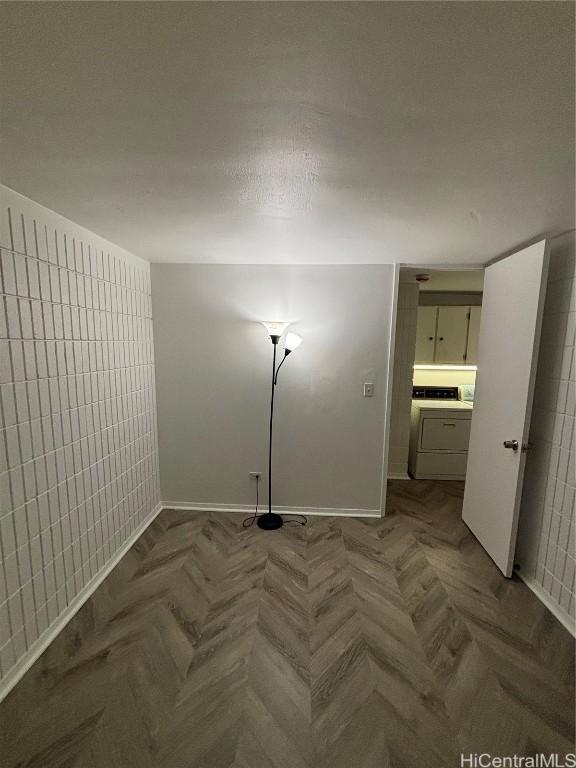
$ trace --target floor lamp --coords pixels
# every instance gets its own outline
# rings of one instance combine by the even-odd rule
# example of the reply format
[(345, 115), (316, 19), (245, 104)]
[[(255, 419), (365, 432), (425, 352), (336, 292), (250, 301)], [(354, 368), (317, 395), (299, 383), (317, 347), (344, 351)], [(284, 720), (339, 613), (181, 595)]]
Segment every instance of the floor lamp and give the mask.
[(262, 323), (267, 329), (273, 345), (273, 357), (271, 391), (269, 431), (268, 481), (268, 512), (258, 517), (257, 524), (263, 530), (276, 530), (283, 526), (283, 520), (280, 515), (272, 512), (272, 449), (274, 405), (274, 399), (278, 376), (278, 372), (289, 354), (302, 344), (302, 338), (296, 334), (290, 332), (286, 336), (283, 359), (276, 365), (278, 342), (290, 323), (265, 321)]

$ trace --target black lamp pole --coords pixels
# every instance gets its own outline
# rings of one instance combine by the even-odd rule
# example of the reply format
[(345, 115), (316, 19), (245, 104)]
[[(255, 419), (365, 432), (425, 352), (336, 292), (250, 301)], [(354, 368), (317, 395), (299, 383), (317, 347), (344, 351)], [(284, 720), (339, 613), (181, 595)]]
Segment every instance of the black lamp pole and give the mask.
[(274, 398), (278, 372), (280, 368), (290, 351), (291, 350), (285, 349), (283, 359), (276, 369), (276, 360), (277, 348), (280, 336), (271, 334), (271, 339), (273, 346), (273, 358), (270, 407), (269, 436), (268, 478), (268, 512), (258, 517), (257, 524), (261, 529), (268, 530), (275, 530), (283, 527), (283, 520), (280, 515), (272, 512), (272, 448), (273, 428)]

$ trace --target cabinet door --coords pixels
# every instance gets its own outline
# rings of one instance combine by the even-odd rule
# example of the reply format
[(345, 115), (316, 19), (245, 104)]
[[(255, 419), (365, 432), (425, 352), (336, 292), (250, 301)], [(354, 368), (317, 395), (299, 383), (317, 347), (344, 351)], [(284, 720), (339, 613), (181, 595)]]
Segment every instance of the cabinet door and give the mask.
[(468, 315), (469, 307), (461, 306), (440, 306), (438, 310), (435, 362), (442, 364), (464, 364), (466, 360), (466, 350), (468, 331)]
[(437, 316), (438, 307), (433, 306), (419, 306), (417, 314), (416, 349), (415, 350), (415, 364), (434, 363)]
[(470, 315), (468, 333), (468, 339), (466, 359), (466, 363), (470, 365), (477, 365), (478, 361), (478, 345), (480, 322), (481, 307), (475, 306), (470, 308)]

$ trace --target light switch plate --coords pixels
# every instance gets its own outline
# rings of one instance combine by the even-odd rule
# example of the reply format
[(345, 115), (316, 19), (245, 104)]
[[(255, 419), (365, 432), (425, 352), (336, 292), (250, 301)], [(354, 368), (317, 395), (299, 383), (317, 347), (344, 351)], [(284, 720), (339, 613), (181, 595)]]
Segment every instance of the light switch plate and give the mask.
[(365, 382), (363, 388), (363, 393), (364, 397), (373, 397), (374, 393), (374, 384), (370, 382)]

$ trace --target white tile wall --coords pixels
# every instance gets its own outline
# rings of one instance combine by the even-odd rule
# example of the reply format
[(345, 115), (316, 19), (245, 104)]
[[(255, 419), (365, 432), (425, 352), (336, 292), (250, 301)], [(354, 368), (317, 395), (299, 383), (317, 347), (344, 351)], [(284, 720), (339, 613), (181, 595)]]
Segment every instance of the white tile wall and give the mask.
[(574, 233), (552, 240), (550, 269), (544, 314), (531, 427), (532, 449), (528, 452), (520, 518), (517, 558), (521, 566), (520, 573), (567, 625), (573, 627), (575, 614), (575, 567), (576, 545), (575, 497), (576, 479), (575, 418), (576, 384), (574, 345), (576, 324)]
[(410, 417), (416, 334), (417, 313), (419, 297), (419, 289), (412, 277), (410, 282), (404, 282), (401, 274), (401, 281), (399, 285), (393, 376), (388, 474), (393, 477), (407, 477), (410, 428)]
[(102, 571), (135, 530), (152, 514), (159, 501), (155, 390), (149, 265), (59, 216), (3, 187), (1, 191), (0, 270), (0, 684), (24, 663), (79, 593)]

